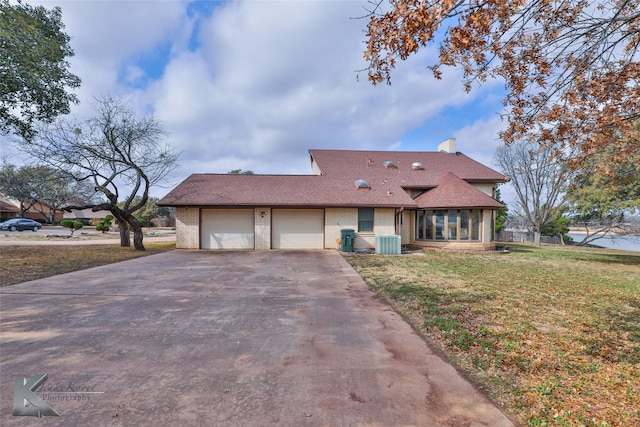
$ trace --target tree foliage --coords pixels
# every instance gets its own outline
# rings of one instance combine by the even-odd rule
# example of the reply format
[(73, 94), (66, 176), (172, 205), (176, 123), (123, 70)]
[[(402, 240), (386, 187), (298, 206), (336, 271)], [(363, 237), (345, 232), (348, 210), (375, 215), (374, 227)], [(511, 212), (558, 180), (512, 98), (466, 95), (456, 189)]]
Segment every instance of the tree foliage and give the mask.
[(509, 177), (516, 194), (514, 214), (521, 219), (530, 231), (534, 233), (534, 243), (540, 246), (542, 230), (551, 219), (555, 208), (563, 204), (567, 183), (570, 178), (570, 174), (565, 163), (557, 160), (554, 156), (554, 150), (548, 147), (540, 146), (536, 149), (532, 148), (530, 144), (520, 141), (508, 146), (501, 146), (496, 150), (495, 160), (502, 173)]
[[(159, 198), (155, 197), (149, 197), (145, 203), (143, 204), (141, 208), (134, 212), (134, 216), (138, 219), (142, 226), (151, 226), (151, 220), (157, 216), (158, 216), (159, 209), (157, 205)], [(141, 196), (135, 196), (133, 204), (141, 204)], [(121, 207), (125, 206), (122, 201), (119, 205)]]
[(177, 165), (178, 155), (164, 141), (164, 134), (161, 124), (152, 116), (138, 118), (122, 99), (106, 98), (98, 101), (95, 106), (96, 113), (94, 117), (80, 123), (60, 120), (39, 132), (37, 137), (29, 145), (38, 159), (57, 170), (66, 171), (80, 182), (90, 182), (106, 200), (99, 203), (89, 203), (67, 208), (76, 209), (109, 210), (118, 222), (122, 246), (130, 246), (129, 227), (133, 232), (135, 249), (144, 250), (142, 229), (134, 214), (146, 204), (151, 186), (161, 183)]
[(500, 136), (507, 144), (524, 139), (556, 147), (556, 155), (566, 154), (566, 147), (580, 148), (571, 151), (573, 166), (579, 166), (608, 147), (615, 147), (609, 154), (608, 163), (595, 165), (607, 174), (607, 164), (626, 164), (631, 153), (640, 151), (640, 138), (628, 137), (640, 115), (640, 3), (636, 0), (603, 0), (596, 2), (581, 0), (558, 1), (554, 0), (389, 0), (390, 7), (385, 11), (386, 0), (375, 1), (369, 16), (365, 57), (369, 62), (369, 78), (374, 84), (391, 81), (391, 72), (397, 61), (406, 59), (431, 43), (439, 43), (439, 60), (431, 67), (435, 78), (442, 78), (442, 66), (460, 66), (464, 72), (463, 85), (470, 91), (474, 83), (497, 77), (505, 80), (506, 92), (504, 102), (508, 127)]
[(625, 220), (627, 215), (640, 210), (640, 151), (631, 155), (629, 161), (626, 165), (616, 165), (610, 174), (600, 173), (597, 165), (606, 161), (606, 152), (600, 158), (596, 157), (585, 166), (576, 177), (567, 194), (568, 212), (574, 224), (581, 226), (586, 233), (584, 239), (578, 244), (583, 245), (603, 237), (638, 231)]
[(7, 134), (13, 132), (26, 138), (32, 137), (35, 132), (35, 122), (51, 122), (57, 115), (69, 113), (71, 103), (78, 103), (76, 95), (67, 92), (67, 88), (76, 88), (80, 86), (80, 79), (69, 71), (68, 59), (74, 55), (69, 43), (71, 38), (63, 31), (64, 27), (61, 18), (62, 13), (59, 7), (48, 10), (41, 6), (31, 6), (21, 3), (10, 4), (8, 0), (0, 0), (0, 134)]
[(81, 222), (73, 221), (74, 220), (65, 219), (60, 222), (60, 226), (71, 229), (70, 230), (71, 236), (72, 236), (74, 232), (80, 229), (84, 226)]
[(235, 169), (230, 171), (229, 170), (228, 174), (241, 175), (254, 175), (254, 172), (250, 170)]
[(495, 227), (495, 231), (498, 233), (502, 231), (505, 228), (508, 216), (508, 207), (505, 202), (501, 200), (501, 195), (500, 188), (496, 188), (496, 200), (502, 203), (505, 206), (497, 211), (496, 212)]
[(563, 206), (552, 209), (551, 217), (543, 227), (541, 233), (543, 236), (553, 236), (560, 237), (562, 243), (574, 240), (566, 234), (569, 232), (570, 219), (563, 215), (567, 209)]
[(95, 192), (92, 185), (88, 187), (87, 183), (75, 181), (68, 173), (45, 166), (27, 166), (17, 167), (11, 164), (5, 163), (0, 167), (0, 192), (11, 198), (19, 201), (22, 217), (28, 209), (32, 208), (43, 214), (51, 224), (54, 220), (56, 212), (73, 203), (86, 203), (94, 198)]
[(105, 216), (105, 218), (102, 218), (96, 226), (96, 231), (99, 231), (103, 233), (107, 232), (110, 230), (114, 216), (110, 214)]

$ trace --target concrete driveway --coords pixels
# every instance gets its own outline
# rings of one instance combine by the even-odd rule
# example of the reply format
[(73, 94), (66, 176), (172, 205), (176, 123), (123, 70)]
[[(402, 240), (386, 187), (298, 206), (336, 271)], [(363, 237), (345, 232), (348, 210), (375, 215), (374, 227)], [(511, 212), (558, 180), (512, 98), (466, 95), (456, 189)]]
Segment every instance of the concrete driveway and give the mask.
[[(372, 293), (339, 253), (332, 251), (203, 252), (178, 250), (0, 289), (0, 373), (0, 425), (129, 426), (303, 426), (508, 426), (513, 425), (494, 405), (429, 348), (402, 318)], [(47, 373), (49, 379), (33, 394), (61, 416), (30, 417), (12, 415), (16, 380)], [(22, 386), (17, 395), (29, 394)]]

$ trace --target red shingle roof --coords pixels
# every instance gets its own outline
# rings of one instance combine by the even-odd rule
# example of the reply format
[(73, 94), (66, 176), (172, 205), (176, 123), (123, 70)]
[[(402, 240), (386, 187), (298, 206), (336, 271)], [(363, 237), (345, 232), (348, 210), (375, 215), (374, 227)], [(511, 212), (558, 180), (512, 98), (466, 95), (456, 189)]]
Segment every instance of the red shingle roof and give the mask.
[(441, 209), (467, 207), (470, 208), (487, 208), (500, 209), (503, 205), (497, 201), (461, 179), (449, 172), (439, 178), (437, 187), (426, 192), (415, 199), (419, 209)]
[[(163, 198), (158, 204), (168, 206), (254, 206), (311, 207), (332, 206), (395, 207), (416, 208), (423, 203), (412, 199), (405, 189), (428, 189), (447, 185), (452, 192), (447, 203), (459, 203), (455, 207), (468, 207), (472, 201), (474, 207), (502, 207), (499, 203), (467, 183), (493, 183), (506, 181), (504, 176), (460, 153), (452, 154), (433, 152), (395, 152), (328, 150), (309, 150), (315, 167), (320, 170), (321, 175), (249, 175), (193, 174)], [(426, 200), (437, 197), (444, 203), (446, 196), (442, 190), (435, 193), (431, 190), (418, 199), (433, 193)], [(370, 189), (357, 189), (355, 182), (359, 178), (369, 183)], [(411, 167), (414, 162), (423, 163), (423, 169), (417, 170)], [(396, 168), (385, 167), (384, 161), (392, 161)], [(442, 179), (450, 174), (456, 179)]]
[(158, 205), (179, 206), (297, 206), (331, 206), (412, 207), (416, 205), (405, 191), (399, 190), (387, 195), (387, 188), (380, 186), (374, 186), (369, 190), (358, 190), (354, 182), (324, 176), (266, 175), (240, 175), (194, 174), (189, 177), (163, 198)]

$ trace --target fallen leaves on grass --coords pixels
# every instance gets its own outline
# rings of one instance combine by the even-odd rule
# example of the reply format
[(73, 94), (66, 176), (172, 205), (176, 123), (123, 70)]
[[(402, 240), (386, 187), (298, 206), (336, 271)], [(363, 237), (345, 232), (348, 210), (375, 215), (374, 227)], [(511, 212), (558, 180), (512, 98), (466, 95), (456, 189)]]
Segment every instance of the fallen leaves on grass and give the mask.
[(602, 250), (514, 245), (510, 254), (469, 254), (433, 252), (423, 257), (397, 257), (370, 255), (351, 256), (346, 258), (374, 290), (382, 296), (434, 345), (491, 392), (493, 398), (524, 425), (616, 426), (636, 425), (640, 419), (640, 332), (640, 255)]

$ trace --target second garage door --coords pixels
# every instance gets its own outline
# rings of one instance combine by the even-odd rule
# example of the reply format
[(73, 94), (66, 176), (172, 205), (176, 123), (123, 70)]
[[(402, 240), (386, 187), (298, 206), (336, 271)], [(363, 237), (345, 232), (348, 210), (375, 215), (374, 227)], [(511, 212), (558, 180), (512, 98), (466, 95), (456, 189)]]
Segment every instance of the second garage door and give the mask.
[(323, 249), (324, 245), (324, 209), (273, 209), (272, 214), (272, 249)]
[(202, 209), (201, 243), (202, 249), (254, 249), (254, 209)]

